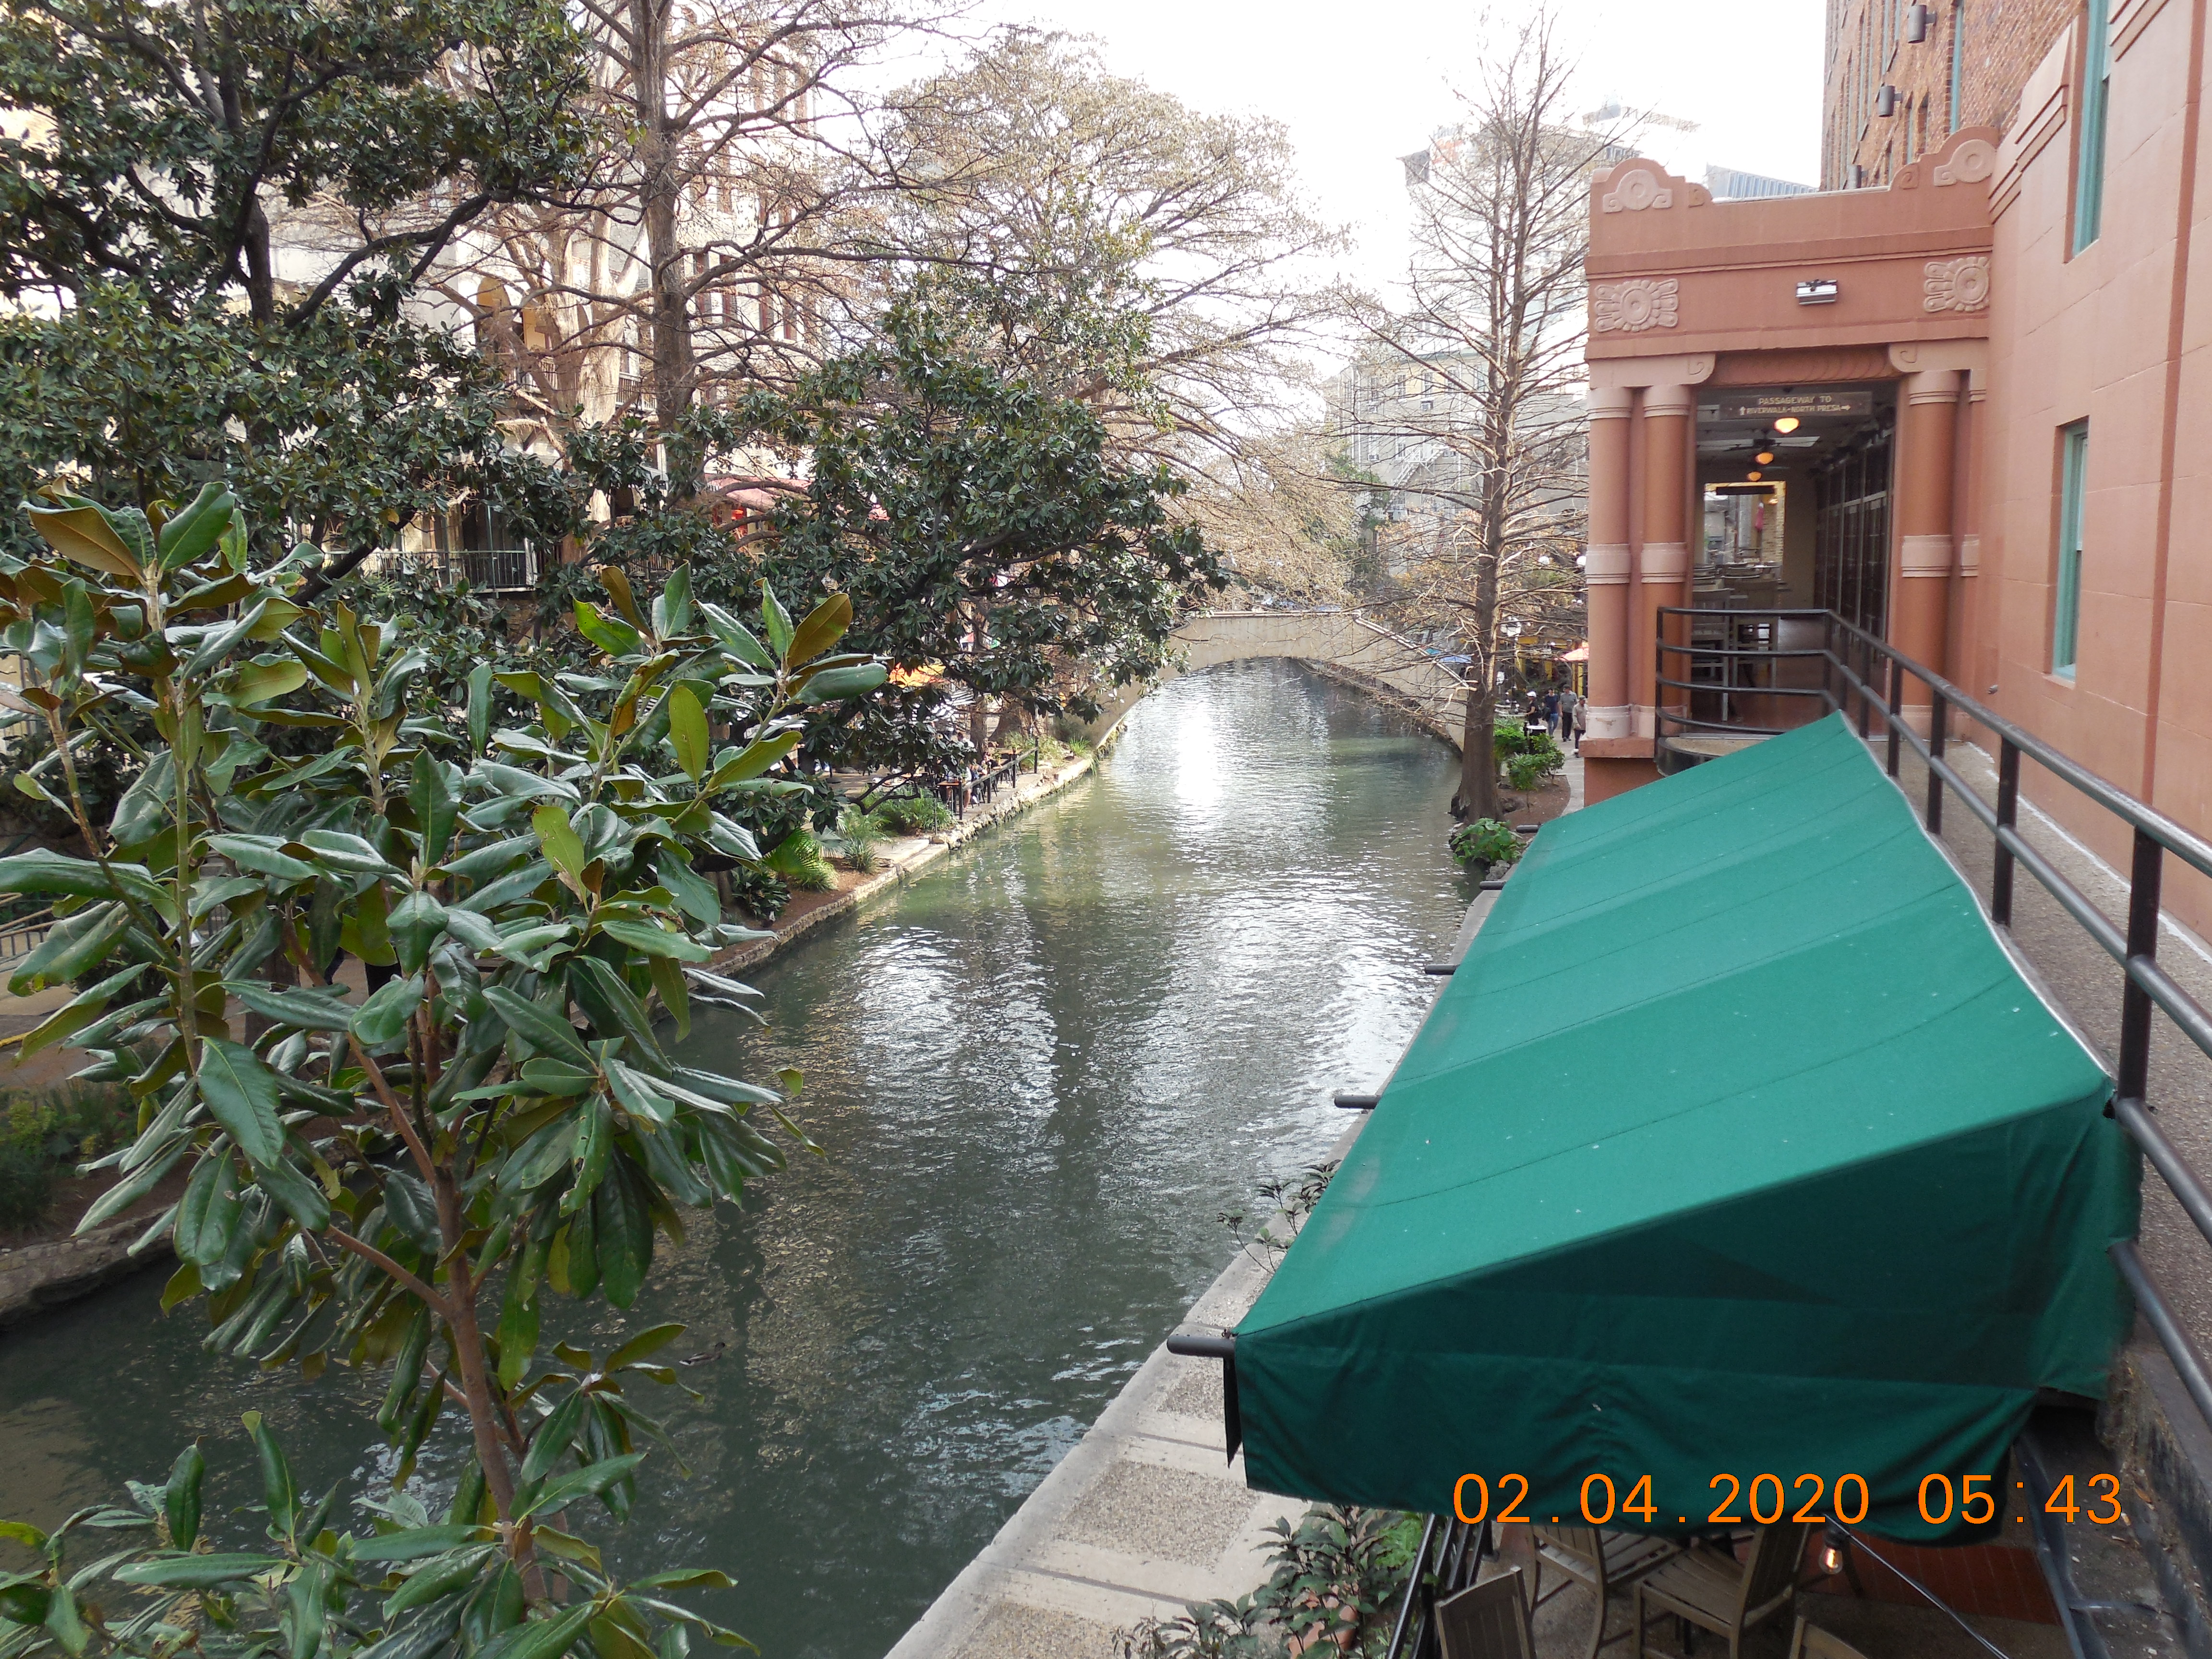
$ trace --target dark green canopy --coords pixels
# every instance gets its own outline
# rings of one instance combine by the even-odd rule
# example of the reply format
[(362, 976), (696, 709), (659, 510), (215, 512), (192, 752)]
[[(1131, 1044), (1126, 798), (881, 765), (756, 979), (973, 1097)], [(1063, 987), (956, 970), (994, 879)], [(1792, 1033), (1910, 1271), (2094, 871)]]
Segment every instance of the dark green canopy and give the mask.
[(1384, 1091), (1364, 1132), (1237, 1337), (1235, 1369), (1251, 1485), (1317, 1499), (1448, 1513), (1463, 1474), (1510, 1498), (1518, 1474), (1534, 1487), (1522, 1515), (1576, 1518), (1586, 1475), (1606, 1474), (1624, 1501), (1647, 1474), (1653, 1516), (1614, 1514), (1613, 1525), (1667, 1532), (1704, 1524), (1735, 1480), (1777, 1474), (1796, 1505), (1851, 1473), (1870, 1489), (1869, 1528), (1898, 1539), (1959, 1535), (1920, 1515), (1923, 1476), (1996, 1478), (2039, 1387), (2097, 1395), (2131, 1313), (2106, 1247), (2136, 1232), (2139, 1168), (2123, 1133), (2102, 1114), (2110, 1079), (2016, 969), (1969, 891), (1849, 728), (1834, 717), (1551, 823), (1538, 836)]

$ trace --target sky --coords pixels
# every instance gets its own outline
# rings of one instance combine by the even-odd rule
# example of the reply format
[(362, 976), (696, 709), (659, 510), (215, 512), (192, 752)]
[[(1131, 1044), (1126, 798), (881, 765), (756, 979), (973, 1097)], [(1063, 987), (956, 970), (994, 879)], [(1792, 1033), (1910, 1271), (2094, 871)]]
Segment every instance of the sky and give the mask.
[[(1139, 78), (1205, 112), (1265, 113), (1288, 127), (1306, 185), (1327, 222), (1352, 227), (1358, 240), (1347, 273), (1381, 287), (1404, 267), (1406, 208), (1400, 156), (1425, 147), (1431, 131), (1453, 119), (1452, 84), (1468, 76), (1485, 33), (1482, 0), (982, 0), (981, 21), (1034, 23), (1099, 38), (1110, 70)], [(1719, 5), (1705, 0), (1554, 0), (1593, 110), (1608, 100), (1699, 123), (1699, 131), (1644, 147), (1674, 167), (1721, 164), (1813, 185), (1818, 176), (1823, 0), (1778, 0), (1756, 7)], [(1494, 0), (1496, 14), (1509, 21), (1522, 9), (1511, 0)]]

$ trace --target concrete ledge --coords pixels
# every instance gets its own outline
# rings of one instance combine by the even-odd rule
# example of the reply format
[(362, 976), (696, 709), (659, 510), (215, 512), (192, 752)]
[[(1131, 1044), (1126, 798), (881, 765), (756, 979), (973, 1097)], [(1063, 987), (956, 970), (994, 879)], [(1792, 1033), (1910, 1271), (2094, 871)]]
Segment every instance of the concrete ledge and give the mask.
[(167, 1238), (157, 1241), (134, 1256), (130, 1246), (149, 1224), (147, 1217), (111, 1223), (83, 1236), (41, 1242), (0, 1254), (0, 1329), (49, 1309), (65, 1304), (142, 1270), (167, 1262), (173, 1255)]
[(2123, 1348), (2114, 1364), (2098, 1431), (2131, 1486), (2154, 1499), (2137, 1528), (2138, 1540), (2156, 1569), (2162, 1598), (2189, 1638), (2184, 1646), (2197, 1659), (2212, 1650), (2212, 1601), (2206, 1589), (2212, 1578), (2212, 1436), (2168, 1358), (2154, 1340), (2137, 1340)]

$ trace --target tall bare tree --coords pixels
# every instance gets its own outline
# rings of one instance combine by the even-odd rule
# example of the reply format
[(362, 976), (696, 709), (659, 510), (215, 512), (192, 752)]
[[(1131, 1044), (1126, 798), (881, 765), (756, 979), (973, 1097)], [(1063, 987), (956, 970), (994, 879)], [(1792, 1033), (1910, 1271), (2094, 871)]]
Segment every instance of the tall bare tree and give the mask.
[(1089, 40), (1019, 27), (998, 33), (957, 64), (901, 94), (884, 147), (902, 188), (885, 205), (886, 249), (932, 283), (938, 303), (965, 319), (970, 345), (1047, 391), (1082, 399), (1106, 421), (1119, 447), (1194, 469), (1202, 455), (1235, 453), (1251, 432), (1285, 427), (1290, 393), (1306, 374), (1303, 348), (1340, 323), (1345, 301), (1321, 267), (1344, 237), (1316, 218), (1297, 185), (1287, 133), (1271, 119), (1204, 113), (1140, 82), (1108, 73)]
[(585, 181), (557, 202), (491, 215), (469, 250), (442, 270), (444, 293), (507, 362), (521, 400), (556, 450), (562, 421), (580, 407), (592, 419), (647, 410), (665, 428), (700, 400), (720, 401), (727, 388), (782, 380), (819, 356), (847, 314), (876, 308), (882, 296), (878, 198), (901, 186), (876, 146), (882, 111), (866, 93), (866, 67), (881, 49), (938, 27), (951, 8), (927, 0), (578, 0), (574, 11), (592, 55), (600, 145)]
[(1414, 479), (1414, 506), (1436, 521), (1407, 552), (1399, 604), (1462, 639), (1471, 659), (1458, 811), (1468, 817), (1495, 817), (1498, 805), (1494, 748), (1503, 620), (1515, 606), (1557, 605), (1572, 581), (1571, 549), (1581, 540), (1585, 447), (1584, 283), (1589, 179), (1621, 137), (1574, 120), (1570, 108), (1571, 64), (1553, 12), (1541, 7), (1496, 31), (1498, 42), (1462, 93), (1459, 123), (1433, 143), (1413, 191), (1414, 246), (1402, 308), (1370, 313), (1365, 324), (1374, 345), (1421, 380), (1430, 397), (1393, 400), (1393, 440), (1425, 447), (1436, 465)]

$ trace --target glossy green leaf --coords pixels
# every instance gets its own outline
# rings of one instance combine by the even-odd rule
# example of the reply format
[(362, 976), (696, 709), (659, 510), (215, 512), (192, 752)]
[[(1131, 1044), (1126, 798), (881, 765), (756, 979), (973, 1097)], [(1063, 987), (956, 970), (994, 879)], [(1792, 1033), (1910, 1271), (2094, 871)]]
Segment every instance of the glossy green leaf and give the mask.
[(238, 502), (229, 490), (217, 483), (206, 483), (194, 500), (163, 525), (158, 538), (159, 567), (165, 574), (194, 563), (215, 550), (229, 527)]
[(598, 1496), (645, 1461), (643, 1454), (631, 1453), (599, 1461), (550, 1481), (520, 1512), (521, 1517), (540, 1512), (556, 1512), (583, 1498)]
[(713, 958), (714, 950), (687, 937), (648, 923), (604, 918), (599, 924), (599, 932), (650, 956), (664, 957), (690, 963), (702, 963)]
[(565, 811), (550, 804), (536, 809), (531, 821), (546, 859), (569, 888), (581, 896), (589, 896), (582, 877), (588, 856)]
[(178, 1549), (190, 1550), (197, 1541), (202, 1513), (201, 1491), (207, 1465), (197, 1443), (185, 1447), (174, 1462), (163, 1491), (162, 1509), (171, 1545)]
[(592, 1197), (592, 1210), (601, 1280), (610, 1302), (620, 1309), (633, 1304), (649, 1269), (653, 1249), (653, 1224), (635, 1178), (629, 1174), (626, 1164), (618, 1159), (611, 1162), (608, 1176), (600, 1182)]
[(416, 973), (385, 983), (351, 1017), (349, 1030), (356, 1039), (371, 1051), (398, 1041), (405, 1030), (408, 1022), (423, 1000), (425, 984), (422, 975)]
[(761, 585), (763, 598), (761, 608), (762, 622), (769, 647), (781, 665), (791, 667), (790, 651), (793, 636), (793, 624), (788, 612), (765, 580)]
[(862, 695), (877, 690), (887, 681), (889, 672), (883, 664), (877, 663), (827, 670), (811, 677), (797, 693), (797, 700), (802, 703), (817, 704)]
[(271, 1164), (281, 1157), (284, 1135), (278, 1118), (279, 1097), (276, 1077), (252, 1050), (221, 1038), (204, 1038), (197, 1081), (200, 1097), (240, 1150), (258, 1165)]
[(562, 1059), (587, 1070), (596, 1069), (596, 1061), (568, 1022), (502, 986), (486, 986), (483, 994), (502, 1021), (538, 1052)]
[(93, 907), (53, 925), (46, 938), (19, 966), (9, 981), (9, 989), (17, 996), (28, 996), (49, 985), (66, 982), (103, 963), (131, 924), (129, 912), (119, 902)]
[(350, 1553), (356, 1561), (399, 1564), (423, 1559), (485, 1540), (485, 1528), (471, 1524), (453, 1523), (437, 1526), (411, 1528), (362, 1540), (355, 1544)]
[(421, 838), (421, 857), (427, 866), (441, 863), (450, 843), (459, 809), (447, 766), (425, 750), (417, 754), (412, 771), (410, 794)]
[(340, 1000), (334, 991), (318, 989), (281, 989), (259, 980), (227, 980), (224, 989), (247, 1008), (281, 1026), (303, 1030), (342, 1031), (349, 1030), (356, 1009)]
[(798, 668), (830, 651), (852, 624), (853, 609), (849, 595), (842, 592), (828, 596), (800, 623), (793, 635), (786, 658), (788, 667)]
[(698, 700), (688, 688), (679, 685), (669, 691), (666, 701), (671, 740), (679, 764), (685, 775), (696, 784), (705, 775), (708, 761), (710, 743), (707, 719)]
[(243, 870), (252, 870), (289, 882), (306, 881), (319, 873), (313, 866), (284, 850), (283, 842), (275, 836), (234, 834), (210, 836), (210, 848)]
[(283, 1557), (243, 1553), (222, 1553), (160, 1557), (118, 1567), (112, 1577), (123, 1583), (177, 1589), (206, 1589), (254, 1578), (287, 1565)]

